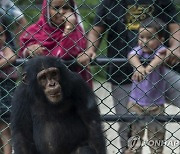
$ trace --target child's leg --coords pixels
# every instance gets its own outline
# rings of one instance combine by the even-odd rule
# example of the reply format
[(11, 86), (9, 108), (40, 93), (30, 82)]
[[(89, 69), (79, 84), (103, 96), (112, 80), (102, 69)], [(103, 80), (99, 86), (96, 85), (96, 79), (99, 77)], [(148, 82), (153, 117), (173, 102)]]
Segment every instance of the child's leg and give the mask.
[(144, 125), (140, 125), (140, 123), (138, 122), (133, 122), (135, 123), (131, 124), (131, 132), (130, 137), (128, 141), (128, 148), (129, 149), (125, 150), (124, 154), (142, 154), (142, 147), (141, 147), (143, 139), (142, 141), (142, 139), (144, 135), (145, 130), (145, 126)]
[(12, 152), (12, 148), (10, 144), (11, 135), (10, 130), (8, 125), (4, 124), (1, 122), (0, 125), (1, 135), (1, 139), (3, 147), (4, 154), (11, 154)]
[(161, 125), (162, 124), (158, 124), (154, 122), (149, 125), (151, 126), (148, 126), (148, 137), (149, 141), (152, 141), (150, 142), (154, 144), (152, 145), (150, 145), (149, 148), (151, 149), (151, 153), (153, 154), (157, 153), (155, 154), (162, 154), (163, 152), (163, 147), (165, 136), (165, 127), (164, 129), (163, 124)]
[[(142, 140), (144, 135), (145, 129), (145, 122), (143, 121), (137, 120), (131, 124), (131, 136), (129, 137), (140, 137), (141, 142)], [(143, 109), (142, 107), (141, 107), (137, 104), (130, 102), (128, 104), (129, 113), (130, 112), (133, 114), (141, 115), (144, 114)], [(132, 147), (129, 146), (129, 149), (125, 151), (125, 154), (140, 154), (142, 153), (142, 149), (141, 144), (139, 147), (139, 143), (138, 143), (134, 145), (133, 149), (134, 149), (136, 150), (132, 150)]]
[[(147, 128), (148, 130), (148, 138), (150, 142), (148, 143), (152, 143), (149, 147), (151, 151), (152, 154), (162, 154), (163, 152), (163, 147), (165, 136), (165, 132), (166, 132), (164, 123), (161, 123), (157, 121), (156, 121), (149, 123)], [(164, 108), (163, 104), (162, 106), (158, 106), (157, 108), (152, 108), (154, 109), (150, 111), (151, 106), (149, 109), (149, 114), (154, 115), (163, 114)]]

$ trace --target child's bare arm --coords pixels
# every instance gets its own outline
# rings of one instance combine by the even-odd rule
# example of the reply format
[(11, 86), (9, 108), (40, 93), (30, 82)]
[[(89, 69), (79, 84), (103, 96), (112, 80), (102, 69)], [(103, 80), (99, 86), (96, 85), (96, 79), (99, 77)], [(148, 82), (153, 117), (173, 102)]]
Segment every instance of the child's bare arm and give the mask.
[(129, 54), (128, 57), (128, 59), (131, 65), (136, 69), (137, 69), (142, 66), (142, 64), (139, 59), (139, 56), (136, 54)]
[(166, 53), (167, 52), (162, 52), (157, 55), (155, 55), (154, 59), (149, 63), (150, 64), (146, 66), (145, 71), (146, 69), (146, 74), (148, 74), (152, 72), (155, 68), (163, 63), (165, 59)]
[(6, 47), (2, 52), (4, 53), (4, 57), (0, 59), (0, 68), (3, 68), (15, 62), (17, 58), (17, 57), (13, 51), (8, 47)]
[(145, 69), (141, 62), (140, 63), (139, 56), (136, 54), (129, 54), (128, 57), (128, 59), (130, 63), (135, 69), (135, 71), (132, 77), (132, 81), (133, 80), (139, 81), (138, 82), (143, 80), (145, 75)]

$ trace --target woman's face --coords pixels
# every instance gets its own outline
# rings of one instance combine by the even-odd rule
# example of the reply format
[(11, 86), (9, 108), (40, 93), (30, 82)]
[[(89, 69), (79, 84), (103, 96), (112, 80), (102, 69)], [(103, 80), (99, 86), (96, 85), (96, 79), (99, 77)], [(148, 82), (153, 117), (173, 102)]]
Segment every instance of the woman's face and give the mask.
[(64, 19), (64, 14), (68, 12), (72, 12), (71, 9), (71, 8), (67, 0), (51, 0), (50, 4), (49, 8), (50, 6), (49, 10), (51, 22), (54, 26), (60, 26), (64, 23), (65, 17)]

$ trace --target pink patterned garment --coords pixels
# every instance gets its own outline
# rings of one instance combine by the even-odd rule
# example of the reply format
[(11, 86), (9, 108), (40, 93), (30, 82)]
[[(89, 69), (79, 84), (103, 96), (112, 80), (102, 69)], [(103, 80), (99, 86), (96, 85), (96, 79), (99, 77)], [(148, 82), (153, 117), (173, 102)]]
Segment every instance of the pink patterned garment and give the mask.
[[(76, 59), (77, 55), (85, 50), (86, 46), (86, 39), (84, 34), (84, 30), (82, 26), (82, 21), (80, 21), (79, 13), (77, 13), (77, 9), (75, 4), (73, 0), (70, 0), (71, 3), (75, 11), (74, 12), (76, 16), (77, 20), (77, 25), (74, 31), (67, 35), (68, 36), (63, 36), (64, 26), (62, 26), (58, 28), (51, 25), (49, 21), (50, 21), (48, 11), (49, 13), (49, 0), (44, 0), (43, 2), (41, 15), (38, 21), (30, 26), (24, 31), (20, 37), (21, 47), (19, 54), (20, 57), (24, 57), (24, 53), (27, 46), (34, 44), (40, 44), (41, 46), (47, 48), (44, 51), (43, 55), (52, 56), (58, 57), (64, 60), (71, 60)], [(87, 81), (92, 87), (91, 75), (88, 69), (84, 69), (84, 68), (80, 66), (76, 66), (71, 69), (72, 71), (80, 73), (80, 74), (85, 81)]]

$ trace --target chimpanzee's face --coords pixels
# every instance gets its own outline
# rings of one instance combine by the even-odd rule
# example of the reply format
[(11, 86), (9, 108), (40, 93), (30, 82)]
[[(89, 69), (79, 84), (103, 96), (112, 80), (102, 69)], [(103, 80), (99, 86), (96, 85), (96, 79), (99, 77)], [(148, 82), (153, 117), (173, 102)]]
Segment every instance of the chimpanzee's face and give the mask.
[(50, 68), (45, 69), (39, 72), (37, 75), (38, 84), (42, 87), (45, 94), (47, 98), (52, 104), (56, 104), (60, 102), (62, 99), (62, 95), (61, 86), (59, 82), (60, 80), (60, 76), (58, 68), (54, 67), (50, 67)]

